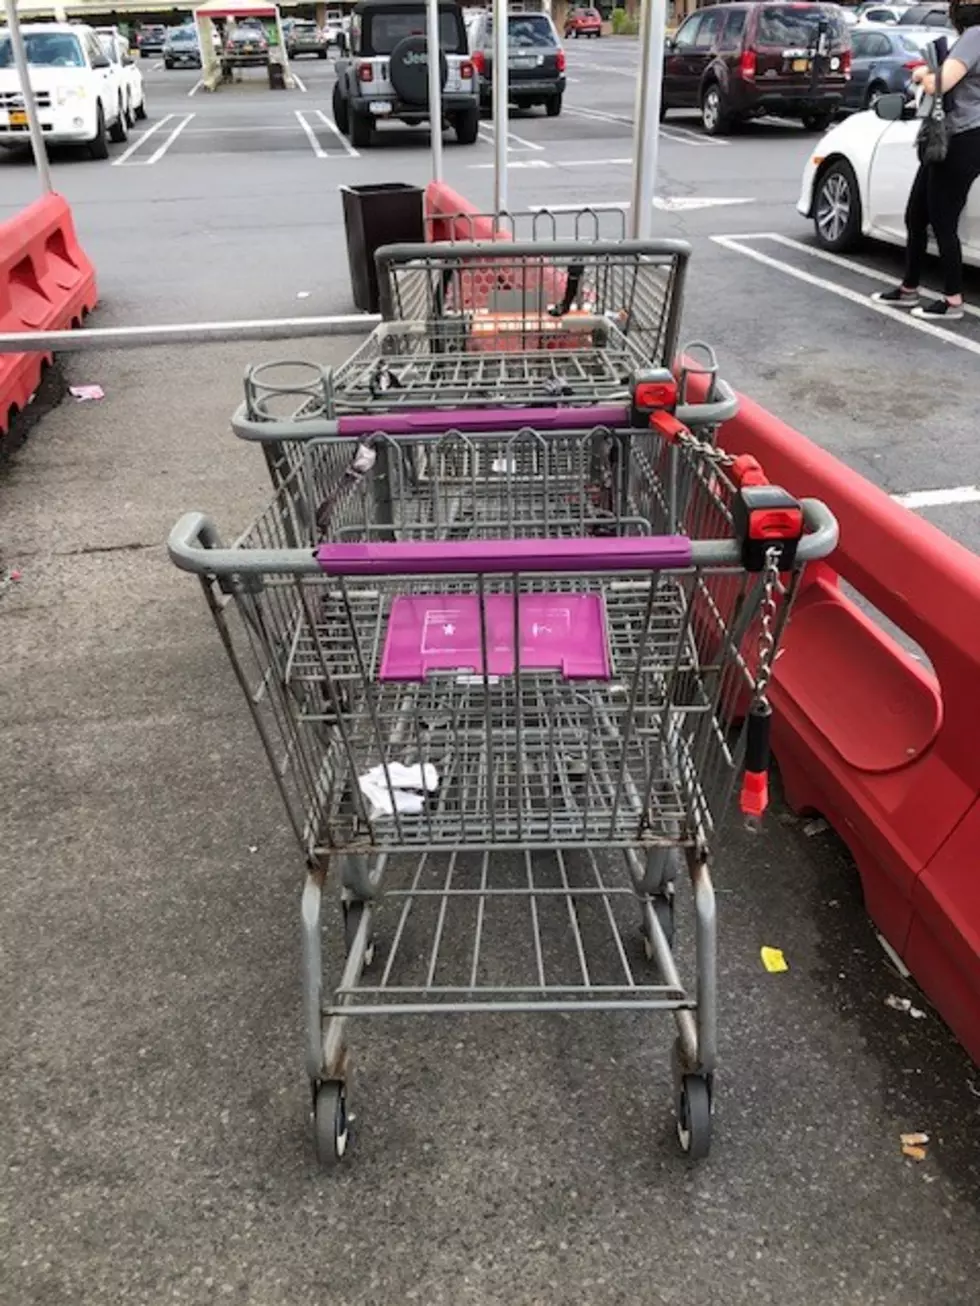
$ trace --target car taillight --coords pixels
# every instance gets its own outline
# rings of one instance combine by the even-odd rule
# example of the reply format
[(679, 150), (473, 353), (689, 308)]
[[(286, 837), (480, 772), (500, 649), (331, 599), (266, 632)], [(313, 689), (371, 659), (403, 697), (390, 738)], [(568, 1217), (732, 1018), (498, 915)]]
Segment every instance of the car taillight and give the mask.
[(558, 49), (556, 56), (557, 71), (560, 73), (565, 71), (566, 67), (566, 56), (564, 50)]
[(921, 59), (915, 59), (904, 62), (903, 69), (910, 72), (919, 67), (924, 66), (925, 61)]
[(479, 50), (472, 55), (472, 65), (481, 76), (485, 75), (486, 66), (484, 54)]
[(840, 58), (840, 66), (842, 74), (846, 77), (851, 76), (852, 64), (852, 52), (849, 50), (842, 52)]
[(474, 66), (472, 62), (468, 61), (463, 61), (460, 66), (460, 76), (463, 81), (472, 78)]
[(358, 66), (357, 75), (360, 82), (366, 83), (373, 81), (373, 69), (371, 63), (363, 63)]
[(757, 53), (753, 50), (749, 49), (742, 52), (739, 63), (739, 74), (742, 79), (747, 80), (754, 80), (757, 68)]

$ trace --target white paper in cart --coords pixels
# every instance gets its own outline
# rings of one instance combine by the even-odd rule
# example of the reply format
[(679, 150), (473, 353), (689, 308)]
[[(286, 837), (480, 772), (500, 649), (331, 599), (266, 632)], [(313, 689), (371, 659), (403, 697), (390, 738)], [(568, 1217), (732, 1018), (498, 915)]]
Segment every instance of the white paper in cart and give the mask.
[(404, 815), (419, 815), (423, 809), (425, 793), (432, 793), (438, 788), (439, 780), (437, 769), (430, 763), (409, 765), (393, 762), (385, 766), (380, 764), (358, 778), (359, 787), (369, 806), (369, 817), (390, 816), (396, 811)]

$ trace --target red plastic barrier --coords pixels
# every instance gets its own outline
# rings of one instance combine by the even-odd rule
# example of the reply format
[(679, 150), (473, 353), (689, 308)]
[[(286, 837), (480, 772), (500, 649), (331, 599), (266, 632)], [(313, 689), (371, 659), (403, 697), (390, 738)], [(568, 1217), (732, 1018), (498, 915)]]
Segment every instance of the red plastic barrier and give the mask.
[[(754, 454), (772, 481), (798, 495), (822, 498), (839, 519), (842, 541), (831, 562), (809, 568), (777, 662), (772, 688), (774, 746), (790, 806), (822, 813), (848, 845), (860, 870), (868, 911), (973, 1057), (980, 1062), (980, 559), (754, 403), (740, 395), (740, 414), (721, 429), (721, 443), (729, 452)], [(840, 588), (841, 579), (925, 651), (932, 673)]]
[[(513, 237), (505, 230), (497, 230), (493, 218), (480, 212), (478, 208), (450, 187), (440, 182), (430, 182), (425, 191), (426, 230), (430, 241), (486, 241), (509, 242)], [(542, 286), (551, 302), (559, 302), (565, 293), (565, 273), (533, 265), (523, 272), (522, 290), (532, 292)], [(468, 308), (483, 308), (493, 300), (494, 280), (482, 284), (478, 273), (466, 279), (464, 289)], [(506, 278), (512, 290), (514, 267), (501, 269), (501, 278)], [(496, 288), (501, 290), (505, 287), (500, 283)]]
[[(62, 329), (79, 325), (97, 301), (94, 269), (77, 242), (69, 206), (62, 196), (52, 194), (33, 203), (17, 216), (0, 224), (0, 332)], [(50, 361), (50, 354), (0, 354), (0, 436), (6, 431), (14, 414), (24, 408), (40, 382), (43, 364)]]

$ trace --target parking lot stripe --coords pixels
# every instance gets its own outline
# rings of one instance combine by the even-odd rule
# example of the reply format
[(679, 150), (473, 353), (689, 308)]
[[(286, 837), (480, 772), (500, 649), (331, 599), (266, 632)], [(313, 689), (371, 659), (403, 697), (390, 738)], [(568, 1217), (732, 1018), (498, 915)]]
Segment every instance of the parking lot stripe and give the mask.
[(120, 156), (112, 160), (112, 166), (119, 166), (127, 162), (131, 155), (143, 145), (143, 143), (173, 119), (175, 115), (171, 113), (166, 115), (155, 124), (139, 135)]
[(187, 94), (189, 98), (193, 97), (204, 85), (203, 79), (199, 79), (192, 87)]
[[(509, 131), (508, 136), (508, 142), (514, 142), (521, 148), (532, 151), (542, 152), (545, 147)], [(495, 137), (493, 128), (491, 124), (481, 124), (479, 130), (481, 137), (489, 143), (493, 145)]]
[(188, 113), (148, 160), (138, 161), (146, 166), (151, 166), (157, 163), (167, 152), (181, 133), (195, 117), (195, 113)]
[(328, 129), (335, 134), (350, 157), (357, 158), (361, 157), (359, 151), (354, 148), (340, 130), (332, 118), (327, 115), (321, 110), (316, 110), (317, 115)]
[(295, 115), (300, 125), (308, 139), (316, 157), (320, 159), (325, 159), (329, 157), (326, 152), (321, 147), (313, 129), (308, 122), (303, 112), (295, 110)]
[[(660, 124), (659, 133), (663, 138), (676, 143), (708, 148), (725, 147), (729, 144), (728, 140), (709, 137), (694, 132), (689, 129), (680, 127), (670, 127)], [(593, 120), (633, 128), (633, 119), (628, 116), (566, 103), (565, 111), (575, 116)]]
[[(805, 243), (778, 233), (766, 233), (761, 238), (774, 241), (786, 247), (799, 250), (812, 257), (863, 275), (882, 284), (895, 285), (896, 274), (884, 273), (874, 268), (870, 268), (859, 262)], [(963, 303), (963, 311), (969, 315), (980, 319), (980, 309)], [(929, 294), (933, 294), (937, 298), (941, 297), (941, 291), (932, 291), (927, 287), (923, 287)]]
[(980, 503), (980, 486), (973, 485), (955, 487), (943, 490), (920, 491), (891, 495), (895, 502), (912, 510), (953, 505)]
[(292, 76), (296, 85), (302, 93), (307, 93), (307, 86), (297, 74), (293, 71)]
[[(976, 355), (980, 356), (980, 342), (965, 338), (935, 324), (912, 317), (906, 312), (872, 300), (868, 296), (796, 267), (754, 248), (740, 235), (715, 235), (710, 239), (724, 249), (741, 254), (775, 270), (867, 309), (880, 314), (910, 328)], [(767, 233), (756, 233), (749, 240), (767, 239)]]

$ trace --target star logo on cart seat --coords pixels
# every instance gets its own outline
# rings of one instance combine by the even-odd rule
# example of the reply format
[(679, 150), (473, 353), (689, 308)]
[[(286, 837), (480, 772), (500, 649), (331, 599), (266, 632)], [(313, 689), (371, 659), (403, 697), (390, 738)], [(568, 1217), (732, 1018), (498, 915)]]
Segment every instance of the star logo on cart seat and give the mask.
[(446, 623), (443, 627), (443, 633), (448, 636), (455, 634), (456, 628), (453, 623)]

